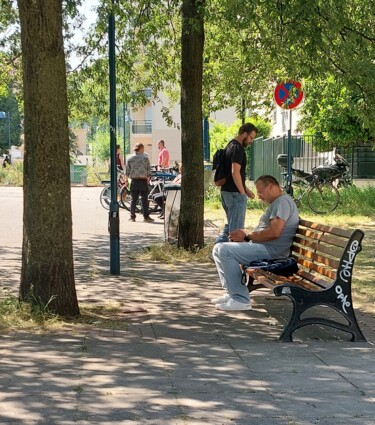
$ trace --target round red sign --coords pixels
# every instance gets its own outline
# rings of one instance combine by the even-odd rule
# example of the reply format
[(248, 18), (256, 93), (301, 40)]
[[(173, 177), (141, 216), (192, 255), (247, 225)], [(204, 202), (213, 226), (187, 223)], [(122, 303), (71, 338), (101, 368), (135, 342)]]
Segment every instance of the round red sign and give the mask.
[(293, 81), (287, 81), (289, 82), (282, 83), (277, 85), (274, 91), (274, 98), (277, 105), (284, 109), (292, 109), (299, 105), (303, 99), (304, 92), (303, 94), (301, 83)]

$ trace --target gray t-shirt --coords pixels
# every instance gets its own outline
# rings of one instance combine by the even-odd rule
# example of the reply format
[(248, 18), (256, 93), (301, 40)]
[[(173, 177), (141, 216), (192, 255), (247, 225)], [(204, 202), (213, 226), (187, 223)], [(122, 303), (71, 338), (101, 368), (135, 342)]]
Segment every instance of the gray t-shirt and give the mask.
[(279, 238), (271, 241), (263, 242), (257, 242), (265, 245), (270, 255), (274, 259), (285, 258), (290, 255), (290, 248), (299, 223), (299, 217), (297, 208), (295, 203), (289, 195), (283, 194), (274, 200), (268, 207), (264, 214), (262, 215), (258, 224), (254, 229), (254, 231), (259, 231), (264, 229), (270, 227), (270, 222), (272, 219), (279, 218), (285, 221), (285, 225), (281, 235)]

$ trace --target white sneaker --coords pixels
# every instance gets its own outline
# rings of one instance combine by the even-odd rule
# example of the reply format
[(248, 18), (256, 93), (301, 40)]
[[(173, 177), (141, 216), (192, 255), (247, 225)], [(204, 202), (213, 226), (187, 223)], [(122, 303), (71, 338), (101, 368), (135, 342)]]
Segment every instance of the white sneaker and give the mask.
[(219, 297), (211, 299), (211, 302), (215, 304), (219, 304), (226, 303), (230, 298), (230, 297), (229, 293), (225, 293), (225, 294)]
[(230, 311), (242, 311), (248, 310), (252, 309), (250, 303), (244, 303), (237, 301), (234, 299), (230, 297), (229, 300), (223, 303), (216, 304), (216, 308), (219, 310)]

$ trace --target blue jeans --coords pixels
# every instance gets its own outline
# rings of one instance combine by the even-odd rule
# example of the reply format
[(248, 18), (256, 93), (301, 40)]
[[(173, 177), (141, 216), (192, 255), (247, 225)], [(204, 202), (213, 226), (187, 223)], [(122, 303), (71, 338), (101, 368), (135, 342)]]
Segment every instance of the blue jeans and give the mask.
[(216, 239), (215, 243), (224, 242), (228, 242), (229, 240), (228, 236), (231, 231), (239, 229), (243, 229), (245, 225), (245, 221), (247, 202), (247, 195), (245, 194), (242, 195), (238, 192), (231, 192), (221, 191), (221, 199), (222, 205), (226, 215), (227, 221), (224, 227), (222, 234)]
[(223, 289), (227, 291), (232, 298), (243, 303), (248, 303), (250, 299), (247, 286), (241, 284), (241, 277), (242, 273), (239, 264), (247, 265), (252, 261), (258, 261), (267, 259), (271, 259), (271, 257), (264, 245), (250, 242), (227, 242), (214, 245), (212, 253)]

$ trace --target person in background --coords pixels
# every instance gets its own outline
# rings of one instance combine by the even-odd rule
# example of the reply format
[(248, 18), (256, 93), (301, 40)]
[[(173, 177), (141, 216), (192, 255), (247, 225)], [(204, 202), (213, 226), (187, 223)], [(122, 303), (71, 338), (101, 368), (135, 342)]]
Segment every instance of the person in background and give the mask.
[(255, 195), (245, 184), (245, 173), (247, 161), (246, 157), (245, 148), (249, 146), (255, 138), (257, 133), (257, 128), (251, 123), (245, 123), (239, 129), (238, 134), (228, 145), (225, 151), (225, 173), (227, 177), (226, 181), (221, 188), (221, 202), (226, 215), (226, 222), (222, 234), (219, 235), (215, 242), (216, 243), (229, 241), (229, 233), (235, 229), (244, 228), (247, 203), (247, 198), (253, 199)]
[(160, 140), (158, 143), (159, 154), (158, 157), (158, 170), (169, 168), (169, 153), (166, 147), (165, 148), (165, 144), (164, 140)]
[(151, 167), (148, 155), (144, 153), (144, 145), (141, 143), (137, 143), (134, 148), (134, 155), (128, 156), (126, 164), (126, 173), (125, 184), (127, 188), (129, 183), (128, 179), (131, 178), (130, 192), (132, 197), (130, 210), (131, 214), (129, 221), (135, 222), (136, 216), (136, 206), (140, 195), (141, 197), (142, 207), (144, 219), (143, 222), (151, 222), (155, 221), (149, 216), (148, 189), (148, 185), (151, 175)]
[(121, 153), (121, 147), (118, 143), (116, 146), (116, 167), (123, 171), (125, 170), (123, 157)]
[(273, 176), (265, 175), (258, 178), (255, 183), (256, 188), (259, 199), (263, 200), (268, 206), (265, 212), (261, 217), (258, 224), (251, 233), (243, 229), (237, 229), (230, 232), (230, 242), (214, 244), (212, 255), (216, 265), (222, 287), (226, 294), (212, 300), (218, 310), (233, 311), (251, 310), (249, 292), (247, 286), (242, 285), (240, 265), (245, 265), (253, 261), (260, 261), (287, 258), (290, 254), (291, 245), (299, 223), (299, 214), (295, 203), (291, 197), (283, 192), (277, 180)]
[(5, 168), (9, 165), (11, 165), (11, 163), (8, 155), (6, 155), (3, 161), (3, 168)]

